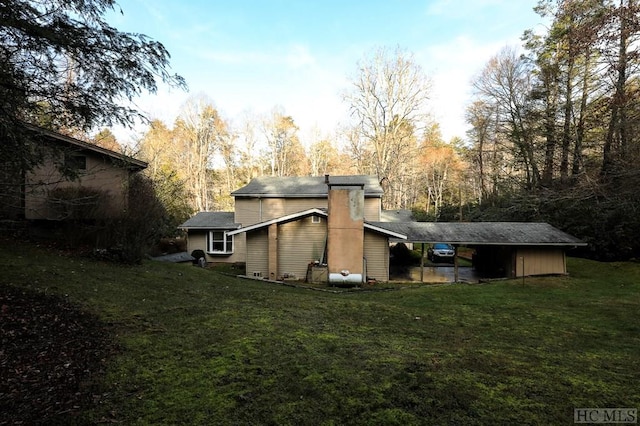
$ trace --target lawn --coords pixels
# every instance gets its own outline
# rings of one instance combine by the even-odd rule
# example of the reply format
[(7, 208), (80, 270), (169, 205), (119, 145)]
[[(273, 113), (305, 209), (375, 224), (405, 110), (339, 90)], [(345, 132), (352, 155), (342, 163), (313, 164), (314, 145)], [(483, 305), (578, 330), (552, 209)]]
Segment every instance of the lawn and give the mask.
[[(472, 285), (416, 286), (398, 290), (374, 291), (323, 292), (246, 280), (190, 266), (147, 262), (141, 266), (126, 267), (72, 257), (56, 251), (4, 242), (0, 250), (0, 290), (17, 289), (58, 296), (99, 320), (115, 347), (103, 357), (100, 374), (87, 375), (79, 390), (93, 394), (72, 413), (59, 412), (51, 414), (58, 423), (121, 422), (125, 424), (271, 424), (275, 425), (334, 424), (573, 424), (574, 407), (640, 407), (640, 263), (602, 263), (569, 258), (569, 276), (536, 278)], [(0, 392), (0, 403), (13, 410), (26, 408), (11, 405), (11, 394)], [(5, 297), (3, 312), (12, 310), (11, 299)], [(2, 377), (11, 360), (1, 359)]]

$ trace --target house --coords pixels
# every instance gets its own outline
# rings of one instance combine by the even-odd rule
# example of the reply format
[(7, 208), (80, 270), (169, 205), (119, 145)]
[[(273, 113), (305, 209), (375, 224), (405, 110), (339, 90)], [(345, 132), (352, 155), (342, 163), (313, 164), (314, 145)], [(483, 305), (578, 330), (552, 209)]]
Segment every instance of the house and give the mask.
[(398, 242), (428, 243), (445, 242), (457, 246), (464, 245), (476, 249), (477, 269), (508, 277), (566, 273), (566, 248), (585, 244), (547, 224), (515, 223), (422, 223), (413, 221), (409, 211), (383, 211), (381, 207), (382, 189), (375, 176), (355, 176), (291, 177), (259, 177), (232, 193), (235, 203), (235, 212), (200, 212), (179, 227), (188, 232), (188, 251), (203, 250), (208, 263), (241, 262), (246, 264), (247, 275), (267, 279), (305, 279), (336, 283), (358, 283), (370, 279), (389, 281), (390, 244)]
[(188, 232), (188, 252), (198, 249), (205, 251), (207, 262), (245, 262), (248, 275), (271, 279), (305, 279), (311, 265), (327, 266), (327, 278), (342, 282), (351, 281), (361, 282), (367, 277), (386, 282), (389, 278), (389, 238), (404, 239), (404, 235), (372, 224), (381, 220), (381, 199), (384, 192), (375, 176), (291, 177), (259, 177), (231, 194), (235, 201), (235, 212), (200, 212), (179, 227)]
[(15, 185), (12, 192), (4, 194), (5, 202), (4, 215), (10, 218), (20, 218), (39, 221), (60, 221), (66, 219), (75, 219), (86, 220), (118, 217), (126, 213), (128, 202), (128, 184), (131, 176), (147, 167), (144, 162), (81, 140), (28, 124), (23, 124), (32, 136), (31, 140), (34, 152), (42, 158), (37, 166), (27, 171), (23, 171), (13, 178)]

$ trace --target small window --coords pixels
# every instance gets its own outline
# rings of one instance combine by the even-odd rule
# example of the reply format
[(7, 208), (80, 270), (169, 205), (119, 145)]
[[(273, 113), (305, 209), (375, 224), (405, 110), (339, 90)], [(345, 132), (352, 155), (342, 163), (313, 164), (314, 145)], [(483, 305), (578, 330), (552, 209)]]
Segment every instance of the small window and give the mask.
[(312, 223), (316, 224), (321, 223), (321, 218), (318, 216), (312, 216)]
[(214, 254), (233, 254), (233, 236), (228, 236), (225, 231), (210, 231), (208, 235), (207, 248), (208, 246), (208, 252)]
[(72, 170), (86, 170), (87, 166), (87, 159), (85, 155), (81, 155), (76, 153), (65, 153), (64, 160), (65, 168)]

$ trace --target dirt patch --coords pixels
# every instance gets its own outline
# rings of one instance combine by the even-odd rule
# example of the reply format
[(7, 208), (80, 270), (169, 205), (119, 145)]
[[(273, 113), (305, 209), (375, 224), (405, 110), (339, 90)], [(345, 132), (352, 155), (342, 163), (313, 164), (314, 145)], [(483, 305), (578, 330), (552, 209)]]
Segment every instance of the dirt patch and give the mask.
[(79, 417), (80, 413), (106, 396), (96, 387), (97, 380), (104, 372), (108, 357), (115, 352), (115, 346), (107, 329), (96, 317), (79, 309), (62, 297), (46, 295), (0, 283), (0, 410), (3, 414), (0, 420), (0, 425), (68, 423), (84, 423), (89, 420)]

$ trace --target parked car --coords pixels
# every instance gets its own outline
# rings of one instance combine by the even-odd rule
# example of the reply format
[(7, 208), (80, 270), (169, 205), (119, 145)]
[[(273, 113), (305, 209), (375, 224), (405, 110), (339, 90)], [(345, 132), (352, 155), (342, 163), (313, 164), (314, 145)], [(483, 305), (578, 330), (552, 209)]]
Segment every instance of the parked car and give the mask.
[(451, 244), (441, 243), (436, 243), (428, 249), (427, 254), (428, 259), (434, 263), (439, 262), (444, 262), (453, 263), (455, 254), (455, 248)]

